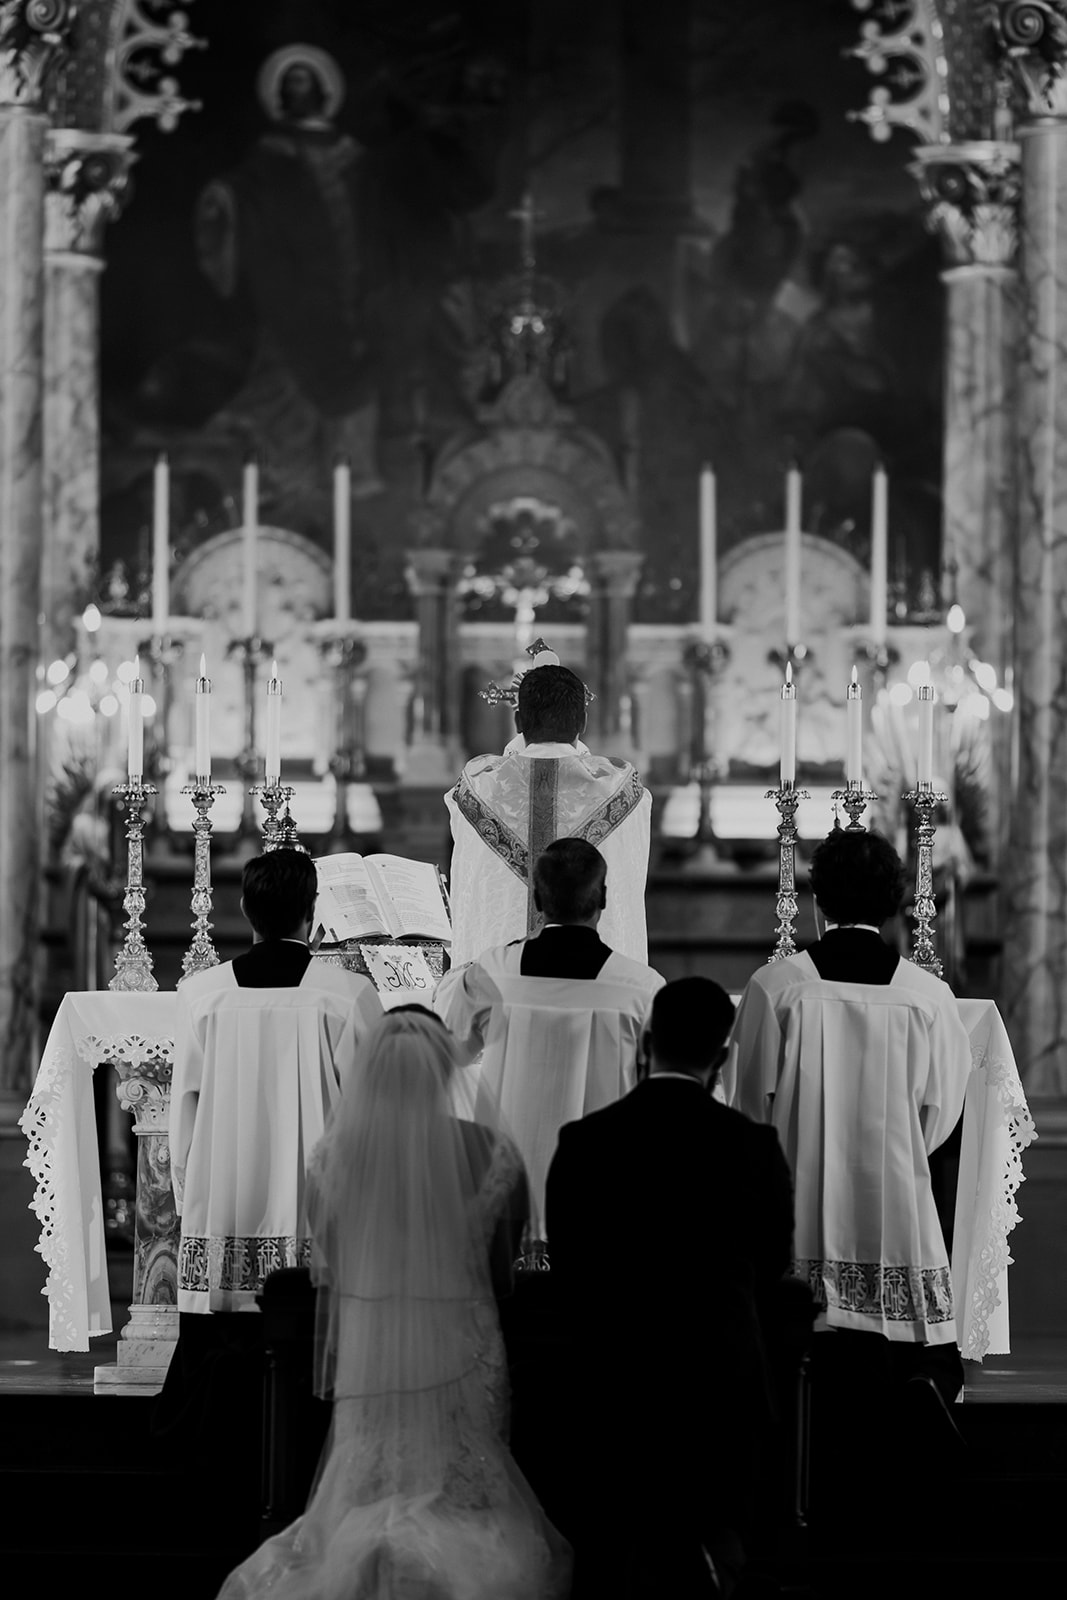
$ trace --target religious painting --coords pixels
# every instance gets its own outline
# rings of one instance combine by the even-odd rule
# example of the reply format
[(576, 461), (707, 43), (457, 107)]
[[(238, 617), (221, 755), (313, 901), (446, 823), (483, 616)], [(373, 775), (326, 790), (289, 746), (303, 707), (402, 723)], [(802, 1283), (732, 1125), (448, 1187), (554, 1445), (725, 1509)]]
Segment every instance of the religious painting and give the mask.
[[(870, 91), (865, 69), (852, 55), (860, 24), (850, 0), (665, 0), (653, 9), (637, 0), (528, 0), (502, 7), (483, 0), (343, 4), (343, 0), (234, 0), (195, 19), (207, 47), (186, 60), (182, 88), (200, 104), (173, 132), (141, 135), (134, 199), (109, 233), (103, 291), (103, 571), (110, 603), (137, 605), (149, 564), (152, 457), (171, 455), (176, 560), (238, 521), (241, 461), (259, 459), (263, 520), (331, 548), (331, 471), (339, 455), (351, 463), (354, 613), (368, 619), (411, 615), (403, 565), (437, 461), (479, 429), (518, 283), (545, 326), (543, 348), (526, 352), (579, 424), (604, 444), (635, 507), (646, 563), (633, 614), (641, 622), (693, 621), (700, 464), (716, 467), (720, 550), (782, 527), (784, 472), (796, 460), (804, 473), (804, 529), (868, 559), (871, 471), (880, 460), (890, 473), (890, 601), (899, 618), (924, 616), (938, 604), (941, 443), (941, 303), (936, 242), (925, 232), (904, 138), (877, 145), (855, 115)], [(497, 566), (545, 560), (519, 523)], [(580, 616), (582, 585), (544, 602), (553, 615)], [(499, 537), (494, 524), (476, 575), (488, 593)], [(499, 607), (499, 583), (490, 600), (471, 591), (468, 614)], [(549, 506), (537, 518), (546, 529), (560, 520)]]

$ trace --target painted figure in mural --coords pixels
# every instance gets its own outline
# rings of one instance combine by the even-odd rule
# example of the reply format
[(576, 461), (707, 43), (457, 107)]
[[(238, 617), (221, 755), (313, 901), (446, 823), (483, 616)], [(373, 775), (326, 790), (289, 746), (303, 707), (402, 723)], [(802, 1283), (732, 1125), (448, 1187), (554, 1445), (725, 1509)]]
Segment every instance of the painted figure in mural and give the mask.
[(315, 47), (294, 43), (268, 57), (260, 71), (256, 88), (271, 125), (231, 174), (210, 184), (199, 198), (195, 221), (198, 260), (209, 281), (226, 299), (246, 290), (255, 310), (259, 333), (245, 384), (209, 425), (255, 450), (262, 462), (265, 512), (273, 521), (305, 527), (316, 498), (326, 491), (332, 459), (342, 451), (352, 460), (353, 493), (366, 495), (379, 487), (374, 457), (375, 387), (364, 314), (365, 272), (360, 210), (361, 148), (334, 120), (344, 98), (345, 84), (334, 59)]

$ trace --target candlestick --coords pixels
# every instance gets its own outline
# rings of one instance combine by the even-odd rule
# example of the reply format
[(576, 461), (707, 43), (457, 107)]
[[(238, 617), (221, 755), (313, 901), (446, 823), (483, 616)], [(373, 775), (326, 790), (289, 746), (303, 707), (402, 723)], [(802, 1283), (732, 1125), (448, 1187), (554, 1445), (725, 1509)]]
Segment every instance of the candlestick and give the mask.
[(140, 670), (140, 656), (135, 657), (134, 676), (130, 683), (130, 694), (128, 710), (128, 774), (131, 784), (140, 782), (143, 772), (143, 710), (142, 699), (145, 685)]
[(291, 815), (289, 803), (294, 794), (293, 788), (275, 781), (266, 783), (252, 791), (260, 800), (268, 816), (262, 827), (262, 847), (264, 853), (280, 848), (305, 850), (298, 838), (295, 821)]
[(948, 799), (944, 793), (935, 790), (932, 783), (920, 780), (916, 788), (902, 797), (913, 804), (917, 815), (916, 834), (916, 887), (914, 903), (913, 961), (919, 966), (938, 977), (942, 976), (942, 965), (937, 955), (932, 926), (936, 912), (933, 877), (933, 848), (935, 829), (932, 818), (936, 807)]
[(159, 988), (152, 971), (152, 958), (144, 943), (142, 918), (145, 907), (145, 896), (143, 880), (143, 834), (145, 823), (144, 807), (157, 790), (137, 775), (115, 789), (114, 793), (124, 801), (126, 813), (126, 833), (128, 852), (127, 878), (123, 906), (127, 916), (123, 946), (116, 956), (115, 973), (109, 983), (109, 989), (120, 992), (153, 992)]
[(194, 855), (194, 876), (191, 900), (193, 936), (190, 946), (182, 960), (183, 977), (219, 965), (219, 957), (210, 936), (213, 903), (210, 864), (210, 842), (212, 827), (208, 813), (216, 797), (226, 792), (222, 786), (215, 786), (198, 776), (196, 784), (184, 786), (181, 792), (191, 796), (196, 813), (193, 828), (195, 838)]
[(796, 813), (800, 800), (809, 798), (808, 792), (796, 789), (792, 781), (787, 784), (784, 780), (779, 788), (767, 791), (766, 798), (773, 798), (781, 818), (778, 828), (779, 848), (779, 882), (776, 900), (776, 912), (778, 919), (775, 948), (768, 961), (781, 960), (796, 953), (795, 922), (798, 912), (795, 878)]
[(799, 642), (800, 630), (801, 543), (801, 503), (802, 483), (800, 471), (793, 465), (786, 474), (785, 576), (785, 645), (789, 647)]
[(884, 468), (879, 464), (875, 469), (872, 481), (870, 604), (870, 640), (876, 648), (885, 644), (888, 600), (887, 575), (888, 531), (888, 479)]
[(933, 709), (935, 693), (932, 683), (925, 683), (918, 686), (918, 735), (917, 782), (919, 787), (929, 787), (933, 780)]
[(169, 463), (166, 454), (161, 453), (156, 459), (153, 475), (153, 550), (152, 573), (152, 633), (159, 638), (165, 633), (169, 611), (169, 572), (170, 550), (169, 525)]
[(796, 732), (797, 692), (793, 677), (791, 663), (787, 663), (785, 680), (781, 692), (781, 738), (780, 783), (783, 790), (794, 785), (796, 773)]
[(342, 457), (336, 462), (334, 470), (334, 613), (336, 621), (347, 622), (350, 618), (351, 601), (350, 546), (351, 472), (347, 459)]
[(704, 466), (700, 476), (700, 558), (699, 569), (700, 591), (700, 627), (703, 638), (708, 641), (714, 636), (717, 620), (717, 526), (716, 481), (712, 467)]
[(255, 637), (257, 626), (257, 594), (256, 551), (258, 520), (258, 466), (254, 458), (245, 462), (243, 474), (242, 591), (242, 630), (246, 638)]
[(862, 690), (858, 680), (857, 667), (852, 668), (852, 677), (847, 689), (846, 706), (847, 715), (846, 772), (846, 783), (851, 784), (862, 783)]
[(267, 686), (264, 777), (266, 787), (277, 786), (280, 776), (280, 744), (282, 684), (278, 676), (277, 661), (273, 660), (271, 666), (270, 679)]
[(200, 659), (200, 670), (195, 687), (195, 773), (203, 788), (210, 785), (211, 758), (210, 753), (210, 703), (211, 683), (206, 674), (206, 659), (203, 653)]

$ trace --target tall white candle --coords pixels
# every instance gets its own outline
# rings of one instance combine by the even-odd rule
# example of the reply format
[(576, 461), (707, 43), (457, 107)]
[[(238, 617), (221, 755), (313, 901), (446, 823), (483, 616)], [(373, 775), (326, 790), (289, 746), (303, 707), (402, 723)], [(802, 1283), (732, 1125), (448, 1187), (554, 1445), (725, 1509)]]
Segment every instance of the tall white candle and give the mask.
[(253, 638), (257, 632), (257, 574), (256, 569), (259, 489), (258, 482), (258, 464), (251, 458), (245, 463), (243, 475), (242, 516), (242, 631), (245, 638)]
[(847, 715), (846, 778), (847, 783), (860, 783), (862, 779), (862, 690), (858, 680), (857, 667), (852, 668), (852, 677), (847, 689), (846, 705)]
[(203, 653), (200, 659), (200, 669), (195, 688), (195, 776), (209, 783), (211, 767), (210, 744), (210, 702), (211, 684), (206, 673), (206, 660)]
[(785, 561), (785, 643), (787, 647), (800, 643), (801, 543), (801, 505), (802, 481), (799, 469), (794, 465), (788, 471), (786, 477)]
[(144, 681), (141, 675), (139, 656), (135, 657), (134, 676), (130, 683), (130, 693), (128, 711), (128, 774), (131, 781), (140, 779), (143, 775), (143, 705)]
[(710, 465), (705, 465), (700, 474), (700, 546), (699, 579), (700, 583), (699, 612), (701, 634), (706, 640), (714, 636), (717, 620), (717, 516), (715, 475)]
[(350, 587), (351, 583), (350, 560), (351, 529), (350, 522), (351, 494), (351, 472), (348, 460), (342, 457), (335, 463), (333, 484), (334, 492), (334, 612), (336, 621), (345, 622), (350, 621), (351, 607)]
[(888, 479), (884, 468), (879, 464), (875, 469), (872, 481), (870, 601), (870, 620), (869, 627), (871, 642), (879, 646), (885, 643), (888, 600), (887, 590), (888, 536)]
[(278, 676), (277, 661), (271, 663), (271, 671), (267, 689), (265, 740), (265, 781), (267, 785), (277, 784), (280, 778), (280, 750), (282, 683)]
[(169, 572), (170, 550), (169, 519), (169, 463), (165, 453), (157, 455), (153, 473), (152, 631), (157, 639), (165, 634), (169, 612)]
[(930, 786), (933, 780), (933, 712), (935, 693), (933, 685), (928, 682), (918, 686), (918, 740), (917, 777), (919, 786)]
[(781, 692), (781, 735), (780, 784), (782, 788), (793, 786), (796, 775), (796, 738), (797, 692), (793, 680), (791, 664), (787, 663), (785, 679)]

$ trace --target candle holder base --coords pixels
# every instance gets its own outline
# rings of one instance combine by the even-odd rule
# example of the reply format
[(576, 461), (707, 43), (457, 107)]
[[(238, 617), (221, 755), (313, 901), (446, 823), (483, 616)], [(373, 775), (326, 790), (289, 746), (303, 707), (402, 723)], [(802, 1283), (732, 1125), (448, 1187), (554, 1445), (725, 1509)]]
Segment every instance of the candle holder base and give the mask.
[(212, 827), (208, 813), (217, 797), (225, 793), (225, 788), (200, 778), (193, 784), (184, 786), (180, 793), (191, 796), (197, 814), (193, 824), (195, 840), (194, 853), (194, 881), (191, 902), (193, 917), (193, 939), (182, 961), (183, 977), (218, 965), (220, 959), (210, 936), (213, 901), (210, 871), (210, 843)]
[(779, 882), (776, 900), (776, 912), (778, 919), (775, 948), (768, 961), (782, 960), (796, 953), (795, 923), (799, 910), (795, 882), (796, 812), (800, 801), (810, 798), (808, 791), (796, 788), (795, 784), (785, 784), (767, 791), (765, 798), (773, 799), (781, 817), (778, 828), (779, 846)]
[(262, 827), (263, 853), (282, 848), (304, 851), (305, 847), (299, 841), (295, 821), (292, 817), (289, 804), (295, 792), (292, 787), (274, 783), (253, 788), (249, 793), (258, 797), (268, 816)]
[(126, 835), (128, 850), (127, 878), (123, 906), (127, 916), (123, 946), (116, 956), (115, 973), (108, 986), (114, 992), (156, 992), (158, 983), (153, 974), (153, 962), (143, 938), (145, 901), (143, 877), (143, 837), (146, 820), (145, 809), (157, 792), (154, 786), (137, 776), (116, 787), (113, 793), (124, 801), (127, 815)]

